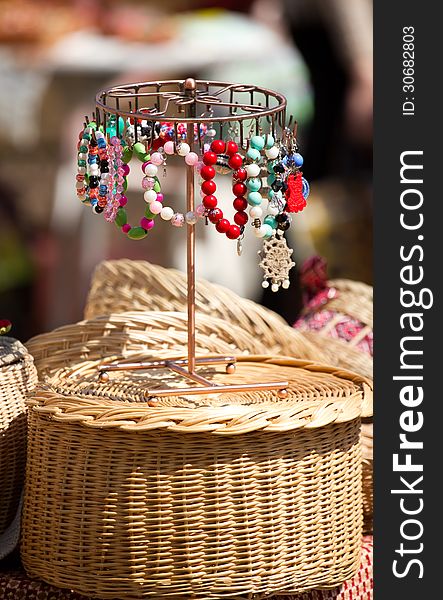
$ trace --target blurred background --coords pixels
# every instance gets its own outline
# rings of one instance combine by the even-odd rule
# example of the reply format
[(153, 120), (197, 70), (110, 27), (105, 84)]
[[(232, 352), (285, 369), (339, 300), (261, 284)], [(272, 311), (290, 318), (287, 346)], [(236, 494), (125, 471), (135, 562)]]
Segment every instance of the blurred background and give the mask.
[[(185, 230), (161, 224), (144, 241), (133, 241), (78, 202), (75, 192), (76, 142), (85, 116), (92, 113), (96, 91), (111, 84), (188, 77), (257, 84), (280, 91), (288, 97), (289, 112), (299, 121), (298, 138), (305, 161), (303, 171), (312, 186), (306, 210), (295, 218), (288, 237), (298, 266), (292, 270), (290, 289), (276, 294), (263, 292), (257, 257), (259, 242), (250, 234), (244, 255), (238, 259), (234, 244), (199, 223), (196, 275), (220, 283), (279, 312), (292, 324), (301, 306), (297, 269), (305, 258), (317, 253), (327, 258), (330, 277), (344, 277), (372, 283), (372, 0), (229, 0), (214, 2), (179, 0), (79, 0), (70, 2), (59, 0), (0, 0), (0, 317), (13, 321), (12, 336), (22, 339), (63, 324), (80, 320), (92, 271), (98, 262), (107, 258), (143, 259), (168, 267), (185, 268)], [(183, 211), (185, 182), (182, 160), (169, 165), (162, 187), (172, 206)], [(144, 205), (138, 178), (129, 184), (129, 203), (140, 218)]]

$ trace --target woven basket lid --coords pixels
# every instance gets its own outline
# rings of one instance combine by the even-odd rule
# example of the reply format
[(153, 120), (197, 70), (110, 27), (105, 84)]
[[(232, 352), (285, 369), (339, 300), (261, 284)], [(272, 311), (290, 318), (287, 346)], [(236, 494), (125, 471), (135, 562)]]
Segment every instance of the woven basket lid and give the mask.
[(1, 336), (0, 339), (0, 367), (9, 366), (7, 365), (16, 364), (26, 358), (29, 354), (27, 350), (23, 344), (17, 340), (13, 338)]
[(213, 433), (225, 435), (235, 435), (259, 430), (277, 432), (288, 431), (301, 428), (317, 428), (334, 423), (340, 423), (372, 415), (372, 381), (356, 374), (304, 360), (263, 356), (252, 356), (238, 358), (236, 373), (228, 375), (212, 367), (199, 368), (199, 373), (215, 383), (249, 383), (289, 381), (287, 397), (281, 400), (275, 392), (264, 390), (158, 397), (154, 403), (147, 402), (146, 390), (161, 387), (184, 387), (188, 384), (173, 372), (165, 370), (109, 372), (110, 380), (104, 384), (98, 381), (97, 362), (86, 362), (60, 371), (36, 389), (29, 403), (35, 411), (49, 415), (56, 421), (79, 423), (88, 427), (105, 428), (110, 427), (130, 431), (161, 429), (185, 433)]

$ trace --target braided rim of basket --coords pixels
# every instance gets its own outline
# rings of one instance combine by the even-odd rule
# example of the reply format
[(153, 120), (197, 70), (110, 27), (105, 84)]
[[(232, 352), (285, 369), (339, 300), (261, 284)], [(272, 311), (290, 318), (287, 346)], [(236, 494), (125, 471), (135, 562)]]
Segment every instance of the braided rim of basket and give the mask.
[(274, 432), (285, 432), (300, 429), (311, 429), (320, 428), (330, 424), (348, 422), (355, 419), (372, 415), (372, 384), (370, 380), (349, 372), (307, 361), (288, 358), (275, 358), (267, 356), (252, 356), (247, 358), (241, 357), (238, 361), (246, 363), (264, 363), (279, 366), (289, 366), (313, 372), (323, 372), (353, 382), (359, 390), (343, 399), (327, 399), (320, 401), (288, 403), (284, 401), (244, 405), (231, 405), (212, 407), (203, 406), (195, 408), (164, 406), (150, 407), (146, 404), (111, 401), (105, 398), (86, 394), (81, 396), (66, 394), (61, 381), (58, 385), (40, 385), (34, 392), (28, 403), (32, 410), (59, 422), (77, 423), (92, 428), (114, 428), (125, 431), (144, 431), (159, 429), (183, 433), (208, 433), (220, 435), (237, 435), (255, 431)]

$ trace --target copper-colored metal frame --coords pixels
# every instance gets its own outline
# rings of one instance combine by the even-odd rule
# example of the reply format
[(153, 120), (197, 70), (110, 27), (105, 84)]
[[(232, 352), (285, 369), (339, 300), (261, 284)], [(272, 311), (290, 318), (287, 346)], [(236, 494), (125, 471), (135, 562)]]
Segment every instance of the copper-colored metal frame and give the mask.
[[(187, 123), (187, 143), (194, 149), (194, 125), (197, 124), (198, 135), (200, 136), (200, 124), (218, 122), (221, 129), (224, 123), (241, 122), (240, 142), (243, 147), (245, 139), (243, 125), (247, 120), (257, 121), (264, 117), (269, 120), (271, 132), (275, 135), (275, 128), (284, 129), (286, 117), (286, 98), (282, 95), (261, 87), (220, 82), (197, 81), (191, 78), (184, 80), (149, 82), (117, 86), (101, 92), (96, 97), (96, 119), (100, 124), (102, 114), (105, 125), (107, 113), (119, 116), (154, 122), (160, 119), (175, 123)], [(196, 358), (195, 353), (195, 225), (187, 224), (187, 306), (188, 324), (187, 359), (174, 359), (134, 363), (114, 363), (99, 367), (101, 381), (108, 381), (110, 371), (133, 370), (160, 368), (167, 368), (198, 384), (193, 387), (154, 389), (146, 392), (146, 396), (151, 398), (178, 395), (186, 395), (258, 390), (276, 390), (281, 398), (287, 395), (288, 381), (247, 384), (234, 384), (222, 385), (216, 384), (196, 373), (196, 365), (225, 364), (227, 374), (235, 372), (235, 357), (222, 357)], [(187, 165), (186, 186), (187, 212), (194, 211), (194, 168)], [(235, 94), (250, 94), (251, 104), (241, 104), (235, 101)], [(154, 107), (140, 107), (141, 98), (156, 98)], [(214, 116), (213, 107), (219, 107), (229, 111), (229, 115)], [(170, 114), (170, 107), (176, 105), (179, 116)], [(206, 107), (202, 114), (197, 115), (197, 108), (199, 104)], [(257, 96), (262, 97), (266, 103), (254, 102)], [(229, 94), (229, 100), (222, 99), (225, 94)], [(161, 90), (173, 86), (176, 90)], [(127, 103), (126, 109), (121, 105), (122, 101)], [(160, 108), (163, 100), (165, 108)], [(274, 122), (277, 114), (278, 123)], [(272, 100), (275, 106), (270, 106)], [(205, 116), (209, 111), (211, 116)]]

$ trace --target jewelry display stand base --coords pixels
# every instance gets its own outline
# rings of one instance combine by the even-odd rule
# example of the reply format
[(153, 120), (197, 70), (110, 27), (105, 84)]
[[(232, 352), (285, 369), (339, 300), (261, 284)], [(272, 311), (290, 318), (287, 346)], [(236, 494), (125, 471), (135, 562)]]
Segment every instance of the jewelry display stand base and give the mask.
[[(150, 398), (183, 395), (192, 395), (216, 393), (271, 390), (276, 390), (280, 399), (287, 397), (288, 381), (250, 384), (238, 384), (218, 385), (201, 376), (194, 371), (189, 370), (187, 359), (170, 359), (153, 361), (130, 363), (113, 363), (99, 367), (99, 378), (101, 382), (108, 382), (110, 371), (146, 370), (151, 369), (166, 368), (181, 375), (201, 385), (197, 387), (169, 388), (150, 390), (146, 391), (146, 396)], [(233, 374), (236, 369), (236, 358), (232, 356), (219, 356), (221, 357), (195, 358), (195, 366), (202, 366), (226, 364), (226, 374)]]

